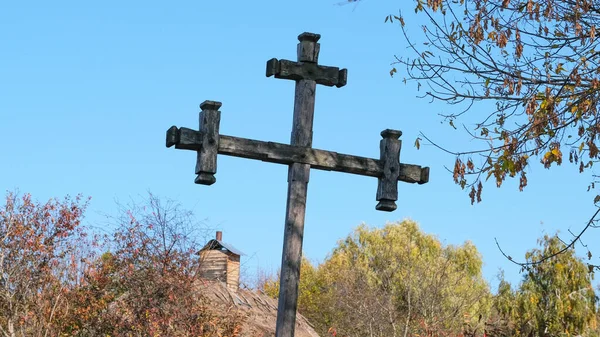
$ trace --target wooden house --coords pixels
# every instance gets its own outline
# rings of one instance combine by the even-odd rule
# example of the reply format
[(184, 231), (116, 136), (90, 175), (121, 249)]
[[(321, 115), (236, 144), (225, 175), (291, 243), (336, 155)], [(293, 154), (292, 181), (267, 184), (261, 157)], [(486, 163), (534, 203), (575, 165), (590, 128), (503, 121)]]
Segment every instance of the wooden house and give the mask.
[(231, 245), (222, 241), (222, 231), (216, 231), (216, 238), (209, 241), (198, 253), (200, 260), (200, 277), (209, 280), (217, 280), (225, 283), (230, 290), (237, 291), (239, 287), (240, 269), (240, 255), (246, 255)]

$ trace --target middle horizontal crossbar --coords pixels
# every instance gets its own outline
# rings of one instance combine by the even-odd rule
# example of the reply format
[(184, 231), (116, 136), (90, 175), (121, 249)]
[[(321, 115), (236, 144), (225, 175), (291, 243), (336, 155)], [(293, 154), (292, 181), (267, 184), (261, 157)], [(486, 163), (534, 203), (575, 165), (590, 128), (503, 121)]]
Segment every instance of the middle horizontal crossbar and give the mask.
[[(381, 177), (383, 173), (381, 160), (351, 155), (341, 154), (336, 152), (296, 146), (280, 143), (262, 141), (223, 135), (219, 135), (218, 153), (226, 155), (282, 164), (288, 164), (299, 163), (308, 164), (313, 168), (322, 170), (342, 172), (373, 177)], [(167, 133), (167, 147), (175, 146), (177, 148), (198, 151), (201, 147), (201, 132), (192, 129), (171, 127)], [(399, 163), (399, 181), (423, 184), (429, 182), (429, 168), (416, 165)]]

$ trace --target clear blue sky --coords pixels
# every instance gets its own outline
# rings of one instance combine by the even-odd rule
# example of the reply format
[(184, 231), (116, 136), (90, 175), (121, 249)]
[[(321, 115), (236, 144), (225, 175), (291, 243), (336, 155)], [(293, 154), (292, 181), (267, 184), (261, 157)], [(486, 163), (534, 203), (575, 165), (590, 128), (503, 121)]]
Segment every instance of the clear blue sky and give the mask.
[[(222, 101), (221, 134), (288, 143), (290, 139), (294, 82), (265, 77), (265, 62), (272, 57), (294, 59), (298, 34), (307, 31), (322, 34), (320, 64), (348, 68), (348, 84), (344, 88), (317, 88), (313, 146), (317, 148), (378, 158), (380, 131), (386, 128), (403, 130), (401, 161), (431, 167), (430, 183), (422, 185), (399, 184), (398, 210), (392, 213), (375, 211), (377, 179), (333, 172), (312, 171), (308, 197), (304, 247), (307, 258), (321, 262), (341, 238), (362, 222), (375, 226), (408, 218), (416, 220), (426, 232), (437, 234), (444, 243), (458, 244), (471, 239), (483, 254), (485, 276), (493, 285), (499, 268), (504, 268), (509, 281), (519, 281), (519, 269), (504, 259), (493, 242), (496, 236), (507, 252), (519, 260), (544, 232), (579, 230), (593, 210), (591, 193), (585, 191), (589, 177), (576, 174), (572, 166), (547, 171), (535, 164), (529, 171), (529, 187), (520, 194), (514, 181), (499, 189), (486, 183), (482, 204), (471, 206), (467, 196), (453, 182), (444, 165), (453, 166), (453, 157), (424, 144), (419, 151), (412, 145), (420, 131), (454, 150), (473, 146), (464, 134), (441, 124), (437, 114), (450, 111), (451, 107), (418, 99), (416, 85), (403, 85), (401, 74), (393, 79), (388, 76), (393, 55), (408, 53), (398, 26), (383, 23), (385, 15), (403, 10), (410, 31), (418, 32), (421, 22), (414, 17), (412, 1), (366, 0), (358, 5), (337, 5), (335, 0), (313, 0), (297, 2), (265, 1), (51, 1), (3, 2), (0, 6), (0, 136), (1, 142), (0, 189), (28, 192), (39, 200), (81, 193), (93, 198), (87, 217), (91, 224), (100, 224), (102, 212), (115, 212), (114, 199), (126, 201), (149, 190), (159, 196), (174, 198), (224, 232), (224, 239), (249, 255), (243, 261), (245, 274), (252, 276), (259, 268), (275, 271), (280, 265), (288, 167), (219, 155), (217, 183), (209, 187), (194, 184), (195, 153), (165, 148), (165, 131), (172, 125), (197, 128), (199, 105), (204, 100)], [(597, 233), (586, 236), (586, 243), (599, 242)], [(474, 107), (472, 124), (483, 107)]]

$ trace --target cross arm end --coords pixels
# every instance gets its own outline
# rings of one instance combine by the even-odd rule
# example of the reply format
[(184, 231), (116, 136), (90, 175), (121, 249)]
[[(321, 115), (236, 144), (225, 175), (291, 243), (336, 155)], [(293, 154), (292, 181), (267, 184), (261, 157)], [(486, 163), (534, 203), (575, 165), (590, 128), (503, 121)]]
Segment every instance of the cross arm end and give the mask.
[(395, 201), (391, 200), (381, 200), (376, 206), (376, 210), (381, 211), (392, 212), (396, 210), (397, 208)]
[(280, 71), (279, 60), (275, 58), (271, 58), (267, 63), (266, 70), (266, 77), (270, 77), (279, 74)]
[(179, 143), (179, 137), (180, 139), (178, 127), (174, 126), (172, 126), (167, 130), (166, 137), (166, 147), (168, 148), (173, 146)]
[(334, 85), (338, 88), (340, 88), (346, 85), (347, 83), (347, 69), (345, 68), (340, 70), (339, 69), (338, 79), (337, 83)]
[(179, 128), (172, 126), (167, 130), (166, 135), (166, 147), (170, 147), (175, 146), (176, 149), (180, 149), (193, 150), (197, 151), (200, 150), (202, 143), (201, 137), (201, 133), (198, 131), (183, 127)]
[(420, 179), (418, 182), (418, 184), (424, 184), (429, 182), (429, 178), (430, 168), (428, 167), (423, 167), (421, 170)]

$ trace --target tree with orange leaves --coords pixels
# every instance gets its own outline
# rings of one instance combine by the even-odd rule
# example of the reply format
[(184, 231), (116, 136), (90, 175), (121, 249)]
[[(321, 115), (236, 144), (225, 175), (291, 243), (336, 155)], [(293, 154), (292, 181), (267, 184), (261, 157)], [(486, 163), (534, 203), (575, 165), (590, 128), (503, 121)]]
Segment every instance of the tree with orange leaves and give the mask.
[(56, 336), (62, 329), (63, 319), (68, 315), (70, 304), (68, 300), (70, 293), (81, 281), (82, 262), (86, 254), (79, 243), (86, 238), (80, 226), (87, 201), (78, 196), (74, 199), (67, 197), (62, 201), (53, 199), (44, 204), (33, 202), (30, 195), (19, 197), (9, 192), (4, 206), (0, 211), (0, 334), (7, 337), (22, 336)]
[(244, 318), (235, 312), (219, 313), (198, 286), (198, 259), (194, 253), (198, 250), (191, 232), (197, 224), (191, 221), (191, 213), (180, 209), (177, 203), (170, 201), (164, 202), (151, 195), (147, 205), (133, 205), (112, 220), (116, 228), (112, 235), (87, 237), (91, 232), (81, 224), (88, 201), (78, 196), (74, 200), (68, 197), (61, 201), (53, 199), (44, 204), (33, 201), (29, 194), (21, 197), (8, 193), (4, 207), (0, 209), (0, 337), (33, 336), (171, 336), (175, 337), (206, 336), (234, 337), (238, 335)]
[[(479, 0), (472, 1), (418, 0), (415, 11), (424, 15), (430, 23), (421, 27), (423, 41), (419, 41), (405, 23), (406, 17), (389, 15), (386, 20), (398, 21), (414, 57), (397, 57), (397, 64), (405, 67), (406, 80), (412, 80), (428, 87), (424, 96), (458, 106), (457, 111), (443, 116), (452, 127), (473, 110), (474, 105), (486, 101), (494, 104), (481, 104), (492, 110), (475, 118), (479, 120), (473, 128), (463, 127), (482, 147), (471, 151), (455, 152), (454, 179), (462, 188), (469, 188), (471, 201), (480, 201), (483, 179), (492, 178), (499, 187), (507, 177), (520, 179), (519, 190), (527, 186), (526, 168), (534, 157), (546, 168), (561, 164), (567, 159), (582, 173), (600, 159), (600, 121), (597, 108), (600, 97), (600, 40), (596, 40), (596, 25), (600, 24), (600, 6), (596, 0)], [(391, 75), (399, 70), (392, 68)], [(482, 154), (483, 160), (476, 160)]]
[[(416, 0), (415, 16), (389, 15), (385, 21), (398, 22), (410, 52), (401, 57), (397, 56), (389, 75), (402, 75), (405, 82), (416, 82), (420, 91), (424, 91), (423, 97), (452, 106), (450, 112), (441, 115), (451, 128), (461, 128), (472, 140), (473, 148), (454, 151), (422, 134), (415, 141), (416, 148), (424, 140), (455, 156), (453, 171), (453, 181), (467, 191), (472, 204), (481, 201), (483, 182), (489, 179), (499, 188), (509, 178), (518, 179), (518, 188), (522, 191), (528, 185), (527, 168), (537, 162), (546, 169), (565, 163), (571, 163), (575, 174), (585, 172), (590, 175), (588, 191), (595, 187), (597, 178), (592, 166), (600, 160), (600, 116), (598, 110), (600, 99), (600, 40), (596, 39), (597, 27), (600, 23), (600, 2), (591, 0)], [(580, 235), (575, 235), (568, 248), (572, 247), (586, 229), (594, 227), (598, 219), (596, 211)], [(427, 19), (426, 23), (417, 28), (412, 20), (416, 17)], [(600, 194), (595, 193), (594, 203), (600, 202)]]
[(206, 226), (195, 221), (191, 212), (184, 210), (178, 202), (171, 200), (163, 200), (149, 193), (148, 199), (140, 203), (133, 203), (127, 206), (121, 205), (117, 215), (109, 220), (115, 230), (106, 240), (106, 252), (93, 261), (85, 273), (85, 281), (73, 297), (74, 310), (68, 333), (73, 336), (171, 336), (175, 337), (206, 336), (234, 337), (238, 334), (244, 318), (237, 311), (219, 312), (215, 303), (211, 303), (199, 283), (199, 259), (195, 253), (200, 249), (196, 241), (198, 231)]

